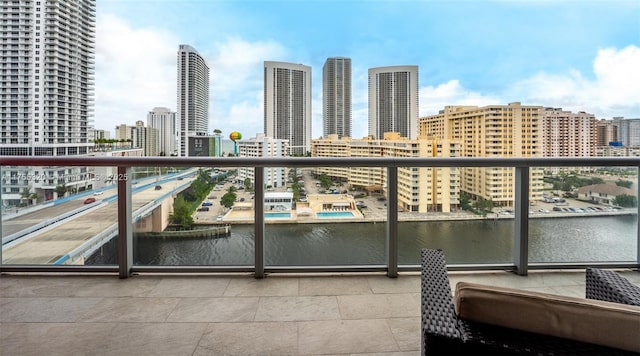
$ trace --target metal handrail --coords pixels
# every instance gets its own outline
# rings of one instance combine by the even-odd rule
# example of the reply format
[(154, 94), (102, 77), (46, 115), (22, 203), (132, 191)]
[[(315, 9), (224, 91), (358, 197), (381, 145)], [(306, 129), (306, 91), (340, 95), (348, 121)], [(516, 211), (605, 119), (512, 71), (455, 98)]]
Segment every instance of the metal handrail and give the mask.
[[(514, 184), (516, 189), (514, 193), (516, 227), (514, 241), (513, 265), (500, 264), (501, 268), (514, 269), (519, 274), (524, 275), (528, 274), (528, 223), (529, 169), (533, 167), (636, 167), (640, 173), (640, 157), (617, 157), (537, 158), (451, 157), (352, 157), (346, 158), (290, 157), (278, 158), (272, 157), (258, 158), (236, 157), (91, 157), (9, 156), (0, 156), (0, 166), (107, 166), (118, 167), (118, 177), (128, 177), (132, 167), (154, 166), (187, 167), (254, 167), (256, 171), (256, 184), (255, 197), (256, 201), (262, 201), (264, 197), (264, 167), (387, 167), (387, 194), (392, 199), (397, 199), (397, 167), (502, 167), (515, 168)], [(183, 272), (203, 269), (193, 267), (154, 267), (132, 266), (132, 253), (131, 178), (118, 180), (118, 196), (123, 195), (123, 199), (118, 199), (118, 228), (119, 232), (118, 247), (118, 271), (121, 278), (127, 278), (134, 270), (144, 270)], [(399, 269), (397, 252), (397, 204), (387, 204), (387, 260), (386, 269), (388, 277), (396, 277)], [(255, 232), (255, 261), (253, 272), (257, 279), (265, 276), (264, 253), (264, 221), (263, 206), (257, 203), (254, 216)], [(269, 271), (288, 270), (312, 271), (321, 270), (342, 270), (340, 266), (315, 268), (290, 266), (281, 268), (270, 268)], [(640, 267), (640, 224), (638, 228), (636, 261), (630, 264), (626, 263), (615, 265), (621, 267)], [(1, 250), (0, 252), (0, 271), (29, 271), (29, 266), (5, 266), (1, 264)], [(221, 267), (208, 270), (217, 271), (245, 271), (244, 267)], [(380, 266), (361, 266), (363, 270), (379, 270)], [(69, 266), (70, 271), (92, 270), (75, 266)], [(48, 267), (36, 266), (33, 270), (48, 271)], [(359, 269), (352, 266), (344, 269), (350, 271)], [(60, 271), (57, 265), (52, 271)], [(538, 269), (541, 264), (534, 264)], [(400, 270), (406, 270), (406, 265)], [(640, 205), (638, 211), (640, 217)]]

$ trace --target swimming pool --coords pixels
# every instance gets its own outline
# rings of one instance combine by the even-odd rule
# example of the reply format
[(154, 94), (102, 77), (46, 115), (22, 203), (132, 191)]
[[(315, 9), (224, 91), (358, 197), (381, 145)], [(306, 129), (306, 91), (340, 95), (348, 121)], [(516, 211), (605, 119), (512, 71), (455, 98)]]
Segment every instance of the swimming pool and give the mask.
[(265, 213), (264, 216), (265, 219), (290, 219), (291, 217), (291, 213), (287, 212), (278, 212), (274, 213)]
[(316, 214), (317, 218), (353, 218), (354, 216), (355, 215), (351, 212), (339, 211), (331, 211), (327, 212), (317, 212)]

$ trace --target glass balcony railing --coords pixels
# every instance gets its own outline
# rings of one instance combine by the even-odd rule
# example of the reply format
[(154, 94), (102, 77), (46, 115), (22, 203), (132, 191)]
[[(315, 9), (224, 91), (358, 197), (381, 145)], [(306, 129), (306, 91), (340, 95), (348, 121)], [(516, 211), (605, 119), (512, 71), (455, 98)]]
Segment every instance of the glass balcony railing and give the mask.
[[(451, 269), (507, 269), (525, 275), (530, 268), (580, 268), (586, 266), (639, 267), (638, 206), (638, 158), (544, 159), (436, 158), (248, 158), (32, 157), (0, 156), (0, 162), (2, 213), (1, 271), (118, 272), (122, 279), (135, 272), (250, 272), (259, 277), (271, 272), (346, 271), (384, 271), (392, 278), (400, 271), (418, 270), (421, 248), (445, 249)], [(617, 183), (617, 193), (588, 188), (603, 181)], [(630, 196), (630, 205), (621, 196)]]

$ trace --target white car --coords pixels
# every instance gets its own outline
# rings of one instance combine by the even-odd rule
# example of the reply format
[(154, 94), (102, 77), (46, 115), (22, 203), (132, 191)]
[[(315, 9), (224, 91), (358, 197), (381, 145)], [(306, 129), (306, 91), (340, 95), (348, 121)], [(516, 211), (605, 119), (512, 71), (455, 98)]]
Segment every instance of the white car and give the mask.
[(96, 196), (102, 195), (104, 192), (102, 191), (97, 191), (96, 193), (95, 191), (93, 195)]

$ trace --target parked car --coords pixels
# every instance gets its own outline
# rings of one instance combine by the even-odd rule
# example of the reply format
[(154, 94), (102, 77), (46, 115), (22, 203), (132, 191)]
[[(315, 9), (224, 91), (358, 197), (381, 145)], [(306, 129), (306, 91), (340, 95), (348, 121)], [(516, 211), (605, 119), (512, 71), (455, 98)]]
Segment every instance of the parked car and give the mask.
[(103, 191), (98, 191), (93, 193), (94, 196), (98, 196), (103, 194)]
[(207, 212), (209, 211), (209, 207), (202, 207), (200, 208), (199, 208), (195, 211), (202, 212)]
[(222, 221), (223, 220), (223, 216), (222, 215), (218, 215), (220, 216), (217, 216), (216, 220), (218, 221)]
[(90, 204), (96, 202), (96, 199), (92, 197), (90, 197), (84, 200), (84, 204)]
[(155, 188), (155, 190), (161, 190), (162, 188), (162, 186), (158, 185), (156, 185)]
[(210, 202), (203, 202), (202, 205), (204, 207), (208, 206), (212, 206), (214, 204)]

